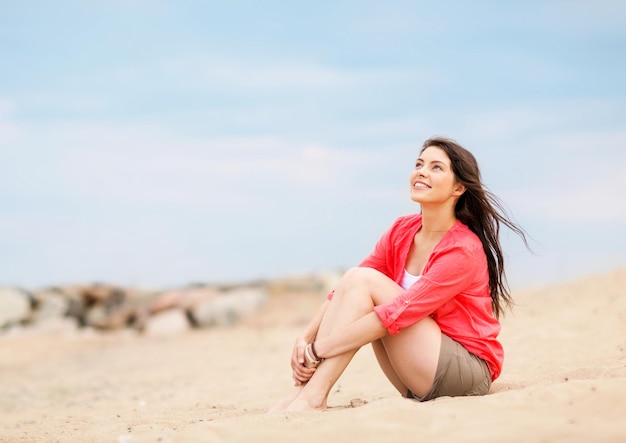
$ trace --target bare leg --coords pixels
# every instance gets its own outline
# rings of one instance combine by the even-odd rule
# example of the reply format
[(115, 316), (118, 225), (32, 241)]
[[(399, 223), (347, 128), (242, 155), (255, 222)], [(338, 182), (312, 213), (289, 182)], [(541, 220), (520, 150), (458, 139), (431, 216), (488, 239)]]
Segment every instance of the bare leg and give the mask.
[(289, 405), (297, 398), (304, 386), (305, 385), (301, 385), (295, 387), (291, 395), (283, 399), (277, 404), (275, 406), (268, 410), (268, 413), (272, 413), (274, 412), (286, 410)]
[[(353, 269), (345, 274), (340, 281), (335, 291), (332, 301), (326, 311), (319, 328), (317, 337), (321, 338), (341, 329), (364, 315), (372, 311), (374, 304), (369, 292), (367, 281), (361, 277), (357, 269)], [(337, 356), (324, 360), (317, 369), (313, 376), (290, 405), (285, 409), (294, 410), (323, 409), (327, 407), (327, 398), (330, 391), (353, 357), (357, 349)]]
[(408, 390), (421, 397), (425, 396), (432, 387), (438, 363), (441, 341), (441, 332), (437, 323), (431, 317), (427, 317), (422, 320), (402, 330), (395, 336), (388, 335), (373, 344), (376, 357), (384, 373), (401, 395), (406, 396)]
[(372, 342), (372, 348), (379, 364), (383, 372), (400, 394), (404, 396), (408, 393), (408, 389), (398, 375), (390, 361), (387, 352), (381, 339), (376, 341)]
[[(437, 366), (441, 339), (441, 332), (436, 322), (429, 316), (393, 336), (388, 335), (373, 343), (376, 355), (383, 370), (391, 382), (405, 396), (408, 389), (420, 396), (425, 395), (431, 388)], [(377, 271), (366, 268), (354, 268), (346, 273), (337, 286), (334, 297), (327, 309), (320, 324), (317, 337), (322, 338), (341, 330), (356, 320), (372, 312), (374, 306), (391, 300), (401, 292), (402, 288), (390, 279)], [(353, 357), (357, 349), (324, 360), (308, 382), (285, 408), (287, 410), (323, 409), (327, 407), (327, 399), (330, 391)]]

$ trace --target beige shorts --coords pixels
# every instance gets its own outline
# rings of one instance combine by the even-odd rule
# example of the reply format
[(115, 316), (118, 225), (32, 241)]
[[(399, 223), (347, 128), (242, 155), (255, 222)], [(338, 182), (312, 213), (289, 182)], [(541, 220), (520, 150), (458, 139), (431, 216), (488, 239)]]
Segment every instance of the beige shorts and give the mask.
[(467, 396), (487, 394), (491, 385), (491, 376), (485, 361), (467, 351), (464, 346), (442, 333), (442, 339), (438, 364), (432, 388), (424, 397), (418, 397), (409, 390), (406, 397), (424, 401), (443, 396)]

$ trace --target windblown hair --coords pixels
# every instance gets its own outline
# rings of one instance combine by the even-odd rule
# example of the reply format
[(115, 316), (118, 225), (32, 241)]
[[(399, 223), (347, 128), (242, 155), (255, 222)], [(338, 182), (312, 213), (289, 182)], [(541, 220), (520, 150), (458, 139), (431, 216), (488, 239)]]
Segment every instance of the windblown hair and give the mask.
[(428, 147), (437, 147), (445, 151), (451, 162), (451, 167), (457, 181), (464, 185), (466, 189), (457, 202), (455, 208), (455, 217), (469, 227), (480, 239), (487, 258), (490, 293), (492, 301), (492, 307), (495, 317), (499, 318), (505, 307), (510, 308), (513, 303), (506, 277), (504, 265), (504, 257), (499, 238), (500, 226), (504, 225), (520, 236), (528, 248), (525, 231), (509, 219), (501, 201), (492, 193), (486, 189), (482, 181), (478, 164), (473, 154), (451, 139), (436, 137), (425, 140), (421, 153)]

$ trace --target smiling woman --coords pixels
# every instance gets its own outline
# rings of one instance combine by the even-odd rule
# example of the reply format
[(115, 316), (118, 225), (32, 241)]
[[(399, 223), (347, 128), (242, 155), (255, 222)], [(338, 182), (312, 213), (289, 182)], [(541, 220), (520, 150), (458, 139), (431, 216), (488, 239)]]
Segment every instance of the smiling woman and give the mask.
[(410, 196), (422, 208), (420, 213), (401, 217), (384, 233), (372, 252), (359, 266), (347, 272), (296, 341), (291, 358), (295, 391), (272, 410), (305, 410), (326, 408), (330, 390), (361, 346), (371, 343), (380, 366), (389, 380), (403, 396), (423, 401), (442, 396), (485, 395), (502, 370), (503, 350), (497, 338), (500, 331), (499, 315), (511, 301), (505, 278), (503, 258), (498, 236), (500, 225), (504, 224), (526, 240), (524, 231), (506, 218), (497, 198), (484, 189), (476, 160), (471, 153), (452, 140), (433, 137), (425, 142), (410, 177)]
[(464, 189), (463, 185), (456, 181), (451, 169), (450, 161), (446, 153), (441, 149), (433, 146), (427, 149), (424, 149), (416, 162), (415, 168), (411, 176), (411, 198), (416, 202), (422, 204), (422, 209), (431, 202), (443, 203), (448, 199), (450, 204), (454, 204), (457, 198), (463, 193)]

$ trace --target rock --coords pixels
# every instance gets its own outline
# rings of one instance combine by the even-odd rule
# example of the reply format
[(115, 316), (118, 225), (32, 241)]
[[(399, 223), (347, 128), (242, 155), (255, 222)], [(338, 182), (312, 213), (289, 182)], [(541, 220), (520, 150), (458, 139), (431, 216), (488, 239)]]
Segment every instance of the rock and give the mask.
[(80, 286), (58, 286), (51, 289), (64, 295), (68, 302), (68, 309), (66, 315), (77, 319), (82, 323), (86, 314), (87, 302), (83, 296), (84, 287)]
[(79, 325), (77, 319), (69, 317), (48, 317), (50, 318), (41, 319), (28, 328), (29, 332), (36, 334), (40, 334), (62, 336), (74, 336), (78, 330)]
[(125, 299), (125, 294), (124, 290), (115, 286), (97, 283), (91, 286), (83, 287), (81, 292), (84, 299), (89, 303), (98, 303), (117, 304), (121, 302)]
[(173, 290), (164, 292), (155, 297), (149, 304), (148, 309), (150, 313), (155, 313), (174, 308), (178, 308), (188, 310), (193, 306), (202, 301), (216, 297), (219, 292), (213, 288), (190, 288), (188, 289)]
[(20, 323), (27, 320), (31, 312), (30, 302), (27, 294), (23, 291), (11, 288), (0, 288), (0, 328)]
[(129, 303), (123, 303), (121, 304), (112, 306), (108, 306), (104, 304), (97, 304), (87, 309), (87, 310), (84, 320), (84, 325), (107, 330), (123, 328), (130, 325), (136, 316), (136, 309)]
[(114, 286), (99, 284), (83, 288), (82, 295), (86, 302), (86, 308), (84, 318), (81, 320), (84, 325), (107, 330), (123, 328), (132, 324), (137, 315), (136, 307), (132, 302), (126, 290)]
[(33, 297), (35, 308), (31, 317), (31, 322), (36, 323), (45, 321), (54, 318), (63, 318), (68, 312), (70, 304), (70, 300), (63, 294), (54, 290), (41, 290), (33, 293)]
[(261, 308), (265, 303), (268, 297), (268, 292), (266, 288), (247, 287), (242, 287), (222, 293), (215, 297), (209, 299), (201, 300), (190, 308), (190, 316), (195, 326), (201, 327), (222, 326), (228, 326), (233, 325), (249, 314)]
[(297, 276), (285, 277), (268, 282), (268, 287), (271, 293), (278, 295), (301, 293), (327, 293), (334, 289), (339, 281), (344, 272), (338, 270), (336, 271), (319, 272), (314, 274), (308, 274)]
[(191, 330), (191, 326), (188, 320), (186, 312), (181, 309), (169, 309), (155, 314), (149, 317), (145, 323), (144, 332), (145, 336), (159, 337), (175, 335)]

